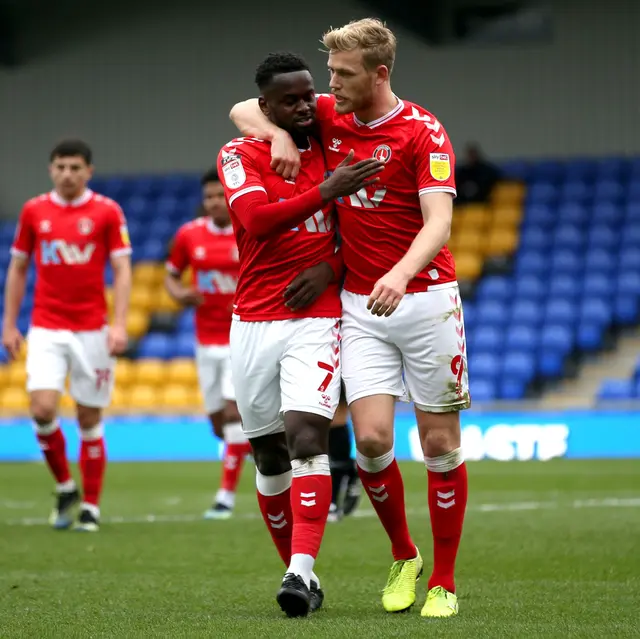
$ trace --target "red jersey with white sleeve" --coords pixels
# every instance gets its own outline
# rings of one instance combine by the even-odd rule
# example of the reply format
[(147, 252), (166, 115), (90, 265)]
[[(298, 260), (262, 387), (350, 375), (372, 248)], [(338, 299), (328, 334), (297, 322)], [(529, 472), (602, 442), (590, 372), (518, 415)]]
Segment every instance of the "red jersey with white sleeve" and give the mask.
[(323, 261), (331, 262), (336, 254), (336, 238), (333, 204), (319, 205), (315, 212), (299, 225), (265, 237), (259, 237), (247, 230), (251, 217), (252, 206), (262, 204), (270, 206), (302, 195), (317, 187), (325, 178), (326, 166), (320, 143), (310, 138), (308, 148), (301, 151), (301, 169), (295, 180), (285, 180), (270, 167), (271, 157), (270, 143), (253, 138), (239, 138), (233, 140), (222, 148), (218, 157), (218, 170), (221, 175), (238, 245), (240, 264), (240, 271), (235, 301), (234, 316), (244, 321), (267, 321), (314, 317), (341, 317), (338, 281), (332, 282), (318, 299), (308, 307), (293, 312), (284, 305), (284, 290), (300, 272)]
[[(391, 269), (406, 253), (424, 224), (419, 199), (423, 193), (446, 192), (456, 196), (454, 175), (455, 159), (451, 143), (441, 123), (422, 107), (400, 100), (395, 108), (382, 117), (365, 125), (353, 113), (342, 115), (335, 113), (335, 96), (323, 94), (317, 97), (317, 115), (329, 170), (333, 171), (352, 148), (355, 153), (354, 162), (371, 157), (387, 163), (378, 182), (336, 202), (341, 232), (343, 257), (346, 270), (345, 289), (353, 293), (369, 295), (378, 279)], [(407, 292), (419, 292), (456, 283), (454, 258), (445, 245), (428, 266), (408, 284)]]
[(57, 330), (86, 331), (100, 330), (107, 322), (107, 309), (105, 297), (105, 268), (110, 258), (131, 254), (131, 247), (125, 218), (119, 204), (86, 188), (82, 195), (70, 202), (63, 199), (54, 191), (29, 200), (23, 207), (11, 252), (13, 256), (35, 257), (36, 282), (31, 326)]
[(232, 227), (217, 227), (209, 217), (202, 217), (184, 224), (177, 232), (166, 266), (171, 273), (179, 275), (190, 266), (194, 288), (203, 295), (204, 301), (195, 311), (196, 340), (202, 345), (228, 345), (234, 299), (239, 272), (238, 251)]

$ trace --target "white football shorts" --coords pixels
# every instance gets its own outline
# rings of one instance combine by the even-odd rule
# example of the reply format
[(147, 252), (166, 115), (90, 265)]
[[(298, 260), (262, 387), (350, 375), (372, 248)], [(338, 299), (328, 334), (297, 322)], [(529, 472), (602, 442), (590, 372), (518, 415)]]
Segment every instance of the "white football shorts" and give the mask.
[(107, 341), (108, 327), (95, 331), (81, 331), (57, 330), (33, 327), (28, 331), (27, 340), (28, 347), (26, 364), (27, 378), (27, 391), (52, 390), (64, 393), (66, 376), (70, 375), (70, 394), (77, 404), (89, 407), (106, 408), (110, 402), (114, 384), (115, 364), (116, 360), (109, 355)]
[(284, 431), (283, 415), (288, 411), (298, 411), (316, 414), (332, 419), (340, 399), (340, 318), (302, 318), (276, 321), (250, 322), (233, 319), (230, 337), (232, 372), (236, 390), (236, 399), (246, 437), (253, 438)]
[(450, 412), (468, 408), (470, 404), (464, 322), (459, 290), (456, 284), (447, 287), (418, 293), (406, 294), (391, 317), (376, 317), (366, 308), (368, 296), (342, 291), (343, 316), (342, 323), (342, 373), (349, 405), (359, 398), (380, 394), (387, 394), (414, 402), (415, 406), (424, 412)]
[(196, 362), (200, 387), (206, 412), (210, 414), (218, 412), (224, 408), (225, 401), (235, 401), (235, 394), (231, 371), (230, 346), (196, 344)]

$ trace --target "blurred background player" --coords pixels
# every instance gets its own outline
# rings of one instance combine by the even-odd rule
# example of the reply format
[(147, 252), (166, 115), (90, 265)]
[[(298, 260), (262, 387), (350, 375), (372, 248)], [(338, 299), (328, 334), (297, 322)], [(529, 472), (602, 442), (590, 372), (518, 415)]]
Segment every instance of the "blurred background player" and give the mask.
[[(331, 501), (331, 481), (328, 452), (329, 427), (340, 397), (340, 298), (341, 262), (336, 266), (336, 237), (333, 216), (333, 199), (353, 193), (370, 182), (383, 165), (371, 159), (349, 166), (351, 156), (325, 180), (326, 167), (321, 144), (311, 136), (315, 123), (316, 97), (308, 65), (298, 56), (286, 53), (269, 55), (257, 68), (255, 79), (261, 94), (260, 107), (267, 118), (291, 133), (301, 159), (301, 170), (296, 180), (286, 180), (270, 167), (271, 151), (269, 142), (248, 138), (232, 140), (221, 149), (218, 159), (238, 243), (241, 263), (231, 334), (231, 357), (239, 407), (245, 432), (251, 441), (257, 468), (258, 500), (263, 517), (287, 569), (276, 598), (281, 608), (290, 617), (305, 616), (322, 603), (321, 591), (313, 569), (321, 545)], [(327, 284), (322, 294), (299, 310), (297, 293), (290, 297), (291, 271), (308, 268), (325, 271)]]
[[(231, 374), (229, 348), (229, 335), (233, 302), (239, 269), (237, 247), (223, 189), (215, 169), (210, 169), (201, 179), (203, 216), (184, 224), (178, 231), (172, 244), (167, 264), (166, 288), (171, 296), (183, 306), (195, 306), (196, 341), (196, 359), (199, 382), (206, 410), (215, 435), (225, 440), (225, 449), (222, 468), (221, 485), (210, 508), (204, 513), (205, 519), (225, 519), (231, 517), (235, 502), (235, 495), (245, 458), (252, 450), (242, 430)], [(185, 286), (181, 281), (182, 274), (188, 267), (192, 271), (192, 286)]]
[(349, 415), (344, 386), (342, 383), (340, 401), (332, 422), (329, 434), (329, 452), (332, 481), (332, 499), (328, 521), (337, 522), (344, 516), (351, 514), (358, 506), (361, 494), (361, 483), (358, 475), (356, 462), (352, 454), (352, 441), (348, 419)]
[[(99, 503), (106, 463), (101, 411), (109, 405), (114, 382), (115, 355), (127, 348), (126, 319), (131, 285), (130, 242), (123, 212), (114, 201), (91, 191), (87, 185), (93, 173), (91, 148), (81, 140), (66, 140), (57, 145), (50, 154), (49, 173), (54, 186), (52, 191), (29, 200), (23, 207), (11, 252), (12, 258), (6, 279), (2, 342), (12, 358), (19, 356), (23, 338), (16, 324), (23, 298), (30, 257), (34, 256), (36, 267), (36, 290), (31, 325), (28, 333), (27, 388), (36, 435), (48, 466), (56, 482), (56, 503), (49, 519), (53, 528), (64, 529), (73, 525), (72, 508), (81, 500), (81, 495), (70, 473), (65, 441), (57, 416), (60, 398), (65, 389), (65, 379), (70, 375), (70, 393), (75, 402), (81, 440), (79, 464), (82, 479), (82, 500), (76, 528), (85, 531), (97, 531), (99, 526)], [(114, 321), (108, 328), (104, 274), (109, 260), (114, 273)]]

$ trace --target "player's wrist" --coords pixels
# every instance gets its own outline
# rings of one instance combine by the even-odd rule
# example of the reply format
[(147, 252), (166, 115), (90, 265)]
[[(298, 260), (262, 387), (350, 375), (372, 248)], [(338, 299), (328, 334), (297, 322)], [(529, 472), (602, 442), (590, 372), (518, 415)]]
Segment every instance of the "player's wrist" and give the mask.
[(407, 283), (417, 275), (418, 271), (410, 265), (402, 261), (400, 261), (394, 266), (392, 270), (395, 274), (404, 279)]

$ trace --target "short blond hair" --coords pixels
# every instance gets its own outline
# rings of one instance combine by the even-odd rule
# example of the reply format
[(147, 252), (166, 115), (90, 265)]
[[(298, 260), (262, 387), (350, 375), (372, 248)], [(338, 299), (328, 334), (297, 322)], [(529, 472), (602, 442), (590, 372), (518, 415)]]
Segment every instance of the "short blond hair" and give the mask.
[(380, 65), (386, 66), (391, 74), (394, 65), (397, 41), (394, 34), (381, 20), (374, 18), (367, 18), (350, 22), (346, 25), (338, 28), (332, 29), (323, 35), (322, 42), (329, 52), (346, 52), (358, 49), (362, 50), (364, 64), (369, 68), (374, 68)]

